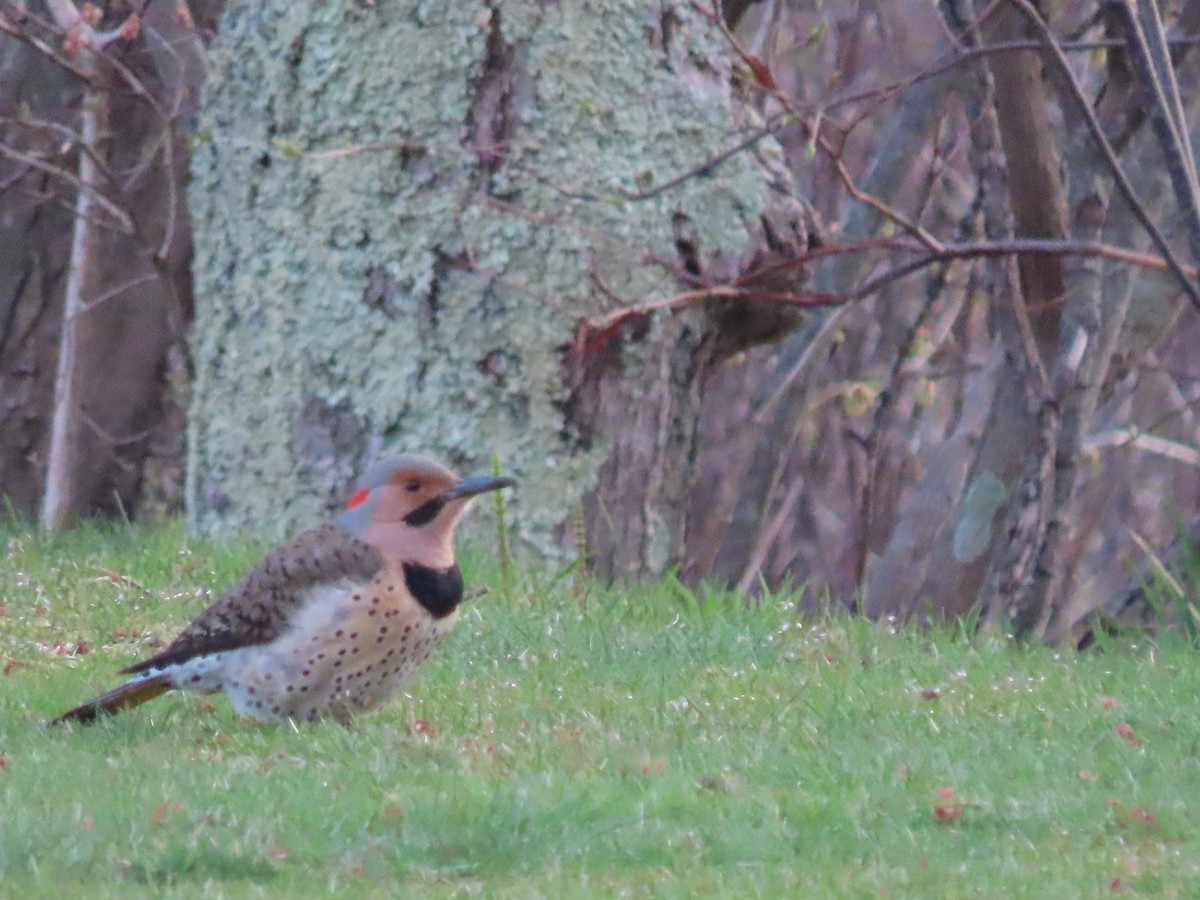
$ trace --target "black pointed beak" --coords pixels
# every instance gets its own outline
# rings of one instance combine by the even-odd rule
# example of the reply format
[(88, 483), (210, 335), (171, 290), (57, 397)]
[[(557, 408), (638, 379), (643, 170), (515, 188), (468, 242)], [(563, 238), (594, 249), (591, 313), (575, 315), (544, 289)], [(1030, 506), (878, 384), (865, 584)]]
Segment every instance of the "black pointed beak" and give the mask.
[(419, 527), (433, 521), (449, 502), (469, 498), (479, 494), (513, 486), (517, 483), (515, 478), (474, 475), (463, 479), (408, 514), (403, 520), (410, 526)]
[(459, 499), (472, 497), (479, 494), (514, 486), (518, 483), (514, 477), (497, 477), (482, 475), (473, 475), (463, 479), (443, 492), (439, 497), (443, 502)]

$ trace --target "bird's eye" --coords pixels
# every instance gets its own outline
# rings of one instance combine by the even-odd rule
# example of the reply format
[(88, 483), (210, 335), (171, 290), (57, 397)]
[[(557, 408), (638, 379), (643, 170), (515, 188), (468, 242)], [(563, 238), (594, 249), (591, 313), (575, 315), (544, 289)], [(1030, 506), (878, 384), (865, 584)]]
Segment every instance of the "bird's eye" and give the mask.
[(405, 489), (410, 492), (415, 492), (419, 490), (421, 486), (421, 482), (417, 479), (408, 479), (404, 485)]

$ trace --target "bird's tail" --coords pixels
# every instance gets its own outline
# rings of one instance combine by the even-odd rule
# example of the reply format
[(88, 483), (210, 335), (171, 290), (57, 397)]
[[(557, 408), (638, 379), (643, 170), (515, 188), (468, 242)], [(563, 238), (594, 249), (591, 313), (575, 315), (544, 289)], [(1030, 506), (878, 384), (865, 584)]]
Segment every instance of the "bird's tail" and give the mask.
[(120, 686), (57, 717), (49, 724), (57, 725), (69, 722), (91, 723), (101, 714), (114, 714), (130, 707), (136, 706), (155, 698), (171, 689), (174, 685), (169, 674), (160, 673), (149, 677), (133, 679)]

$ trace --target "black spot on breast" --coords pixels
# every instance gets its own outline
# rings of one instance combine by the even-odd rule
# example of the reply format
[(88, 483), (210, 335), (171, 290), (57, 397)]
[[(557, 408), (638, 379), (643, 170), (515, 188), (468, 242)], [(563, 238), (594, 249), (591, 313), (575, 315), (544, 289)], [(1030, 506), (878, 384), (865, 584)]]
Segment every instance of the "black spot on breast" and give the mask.
[(442, 618), (450, 614), (462, 600), (463, 584), (461, 573), (456, 564), (446, 569), (439, 569), (420, 565), (416, 563), (406, 562), (403, 566), (407, 587), (417, 601), (435, 618)]

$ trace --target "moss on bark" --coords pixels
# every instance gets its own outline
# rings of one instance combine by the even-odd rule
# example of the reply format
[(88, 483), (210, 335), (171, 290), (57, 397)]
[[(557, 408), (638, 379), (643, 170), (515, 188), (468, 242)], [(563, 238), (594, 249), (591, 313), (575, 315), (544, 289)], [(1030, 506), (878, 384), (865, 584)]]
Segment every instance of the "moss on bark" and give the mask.
[[(197, 378), (191, 418), (188, 500), (192, 522), (214, 527), (245, 526), (270, 537), (316, 520), (371, 457), (401, 449), (431, 452), (461, 470), (486, 468), (493, 452), (523, 483), (513, 499), (516, 534), (543, 553), (554, 553), (554, 533), (606, 458), (604, 441), (581, 441), (569, 426), (560, 358), (577, 321), (612, 305), (593, 285), (593, 272), (623, 296), (634, 298), (675, 289), (660, 270), (642, 264), (648, 250), (672, 258), (671, 215), (688, 213), (707, 248), (739, 252), (763, 205), (767, 184), (754, 157), (741, 156), (652, 199), (632, 200), (620, 190), (653, 186), (690, 169), (729, 144), (733, 110), (722, 35), (687, 6), (638, 2), (368, 3), (352, 0), (240, 0), (229, 4), (212, 52), (193, 165), (198, 314), (194, 337)], [(629, 346), (625, 368), (637, 370), (639, 347)]]

